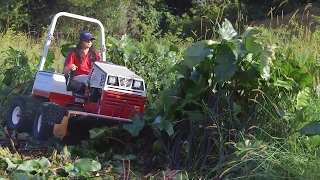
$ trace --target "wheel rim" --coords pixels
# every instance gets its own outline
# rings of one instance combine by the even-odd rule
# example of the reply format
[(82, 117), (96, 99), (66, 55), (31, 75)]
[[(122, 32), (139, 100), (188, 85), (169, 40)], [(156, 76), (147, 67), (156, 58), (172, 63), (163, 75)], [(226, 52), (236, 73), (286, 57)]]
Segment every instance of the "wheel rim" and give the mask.
[(20, 118), (21, 114), (21, 110), (19, 106), (15, 107), (15, 108), (12, 113), (12, 123), (16, 125), (17, 124), (19, 123)]
[(37, 131), (40, 132), (42, 120), (42, 114), (41, 114), (38, 119), (37, 127)]

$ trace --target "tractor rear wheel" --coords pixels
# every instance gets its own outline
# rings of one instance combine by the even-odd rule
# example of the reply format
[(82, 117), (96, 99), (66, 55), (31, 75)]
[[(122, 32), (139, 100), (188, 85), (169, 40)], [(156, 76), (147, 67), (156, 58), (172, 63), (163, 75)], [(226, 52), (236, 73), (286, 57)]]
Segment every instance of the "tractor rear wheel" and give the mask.
[(66, 110), (61, 107), (60, 105), (54, 103), (48, 102), (46, 102), (42, 104), (42, 105), (38, 110), (35, 116), (33, 124), (33, 138), (36, 140), (47, 140), (52, 137), (53, 137), (53, 132), (54, 124), (61, 123), (61, 122), (63, 118), (66, 114)]
[(9, 131), (13, 131), (15, 130), (19, 133), (28, 133), (32, 132), (32, 121), (35, 115), (36, 111), (37, 108), (40, 103), (39, 102), (36, 98), (28, 96), (20, 96), (13, 99), (10, 104), (7, 112), (6, 123), (7, 127)]

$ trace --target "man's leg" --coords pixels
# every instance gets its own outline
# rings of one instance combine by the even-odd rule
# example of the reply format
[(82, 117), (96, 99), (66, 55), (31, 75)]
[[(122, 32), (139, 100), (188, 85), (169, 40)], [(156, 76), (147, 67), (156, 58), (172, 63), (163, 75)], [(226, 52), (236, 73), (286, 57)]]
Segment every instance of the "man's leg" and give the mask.
[(82, 82), (84, 84), (78, 84), (77, 87), (78, 85), (76, 92), (81, 94), (84, 93), (85, 90), (84, 85), (87, 85), (87, 79), (88, 75), (78, 75), (76, 76), (75, 77), (74, 75), (73, 80), (78, 82)]
[(80, 82), (84, 82), (82, 83), (87, 84), (87, 81), (88, 75), (78, 75), (74, 77), (73, 76), (73, 80)]

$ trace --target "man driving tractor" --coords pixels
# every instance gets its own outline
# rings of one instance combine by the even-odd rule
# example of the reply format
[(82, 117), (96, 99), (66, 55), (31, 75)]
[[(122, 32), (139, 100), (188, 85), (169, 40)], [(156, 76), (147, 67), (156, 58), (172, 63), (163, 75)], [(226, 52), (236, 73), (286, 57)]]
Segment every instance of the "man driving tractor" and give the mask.
[(63, 74), (67, 74), (71, 71), (74, 71), (71, 73), (73, 73), (71, 77), (73, 77), (72, 79), (76, 81), (86, 83), (87, 79), (87, 77), (91, 69), (92, 65), (95, 61), (102, 61), (100, 56), (98, 52), (94, 49), (93, 42), (95, 39), (90, 32), (86, 31), (82, 31), (79, 37), (79, 41), (75, 49), (70, 52), (66, 59), (64, 67)]

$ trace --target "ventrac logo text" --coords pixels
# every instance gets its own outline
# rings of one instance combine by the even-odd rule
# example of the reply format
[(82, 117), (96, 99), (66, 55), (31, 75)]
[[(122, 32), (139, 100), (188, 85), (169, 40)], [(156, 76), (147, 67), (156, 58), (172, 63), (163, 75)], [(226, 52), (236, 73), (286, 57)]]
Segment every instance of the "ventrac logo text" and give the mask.
[(97, 81), (98, 83), (99, 80), (95, 74), (93, 74), (91, 78), (92, 83), (93, 82)]

